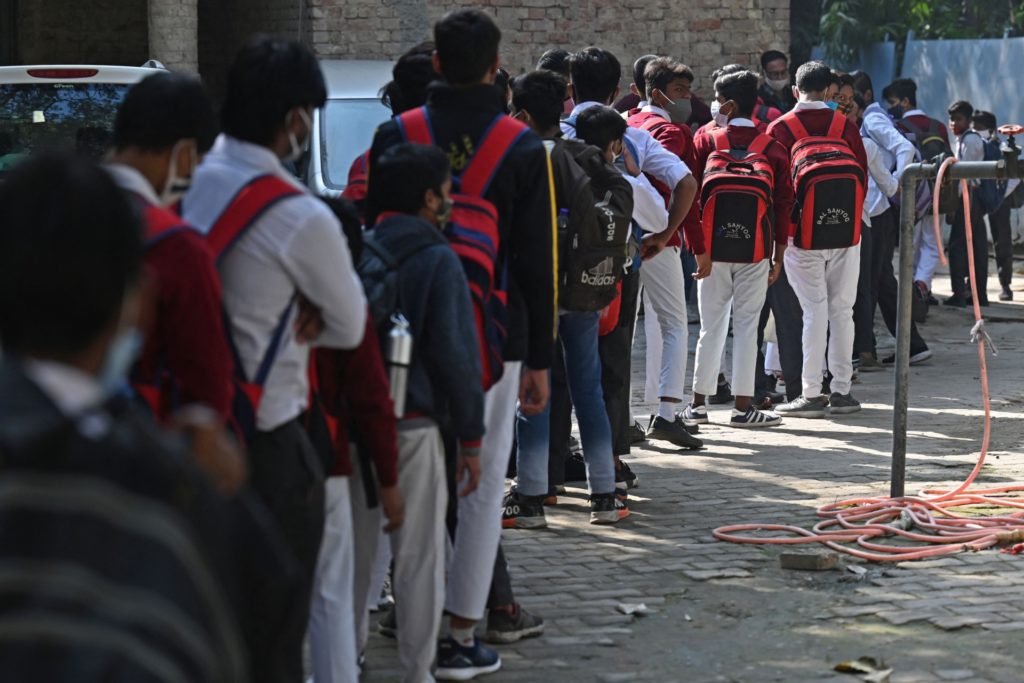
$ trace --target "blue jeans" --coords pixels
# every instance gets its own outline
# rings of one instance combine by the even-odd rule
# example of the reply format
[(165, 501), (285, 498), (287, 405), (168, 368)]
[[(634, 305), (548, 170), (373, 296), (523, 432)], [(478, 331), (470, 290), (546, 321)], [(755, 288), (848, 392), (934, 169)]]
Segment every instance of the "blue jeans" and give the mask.
[[(614, 492), (615, 482), (611, 429), (605, 406), (601, 381), (601, 367), (598, 351), (598, 312), (572, 312), (562, 314), (559, 319), (559, 340), (562, 346), (569, 390), (578, 420), (591, 493), (597, 494)], [(519, 414), (517, 421), (517, 487), (520, 494), (532, 496), (546, 495), (548, 491), (548, 471), (550, 416), (550, 403), (541, 414), (529, 417)]]

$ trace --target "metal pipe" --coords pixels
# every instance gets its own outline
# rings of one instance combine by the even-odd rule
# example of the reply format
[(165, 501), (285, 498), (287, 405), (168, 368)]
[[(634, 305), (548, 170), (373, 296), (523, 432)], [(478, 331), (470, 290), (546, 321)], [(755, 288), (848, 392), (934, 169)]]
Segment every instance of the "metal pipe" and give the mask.
[[(898, 286), (894, 402), (890, 497), (896, 498), (904, 496), (907, 443), (907, 419), (909, 395), (910, 342), (914, 255), (913, 236), (915, 221), (915, 203), (918, 183), (925, 179), (936, 178), (939, 167), (938, 163), (920, 163), (907, 166), (900, 182), (901, 189), (900, 252)], [(999, 161), (977, 162), (958, 162), (949, 168), (946, 175), (953, 181), (963, 179), (1004, 179), (1024, 176), (1024, 166), (1014, 163), (1008, 166), (1005, 158)]]

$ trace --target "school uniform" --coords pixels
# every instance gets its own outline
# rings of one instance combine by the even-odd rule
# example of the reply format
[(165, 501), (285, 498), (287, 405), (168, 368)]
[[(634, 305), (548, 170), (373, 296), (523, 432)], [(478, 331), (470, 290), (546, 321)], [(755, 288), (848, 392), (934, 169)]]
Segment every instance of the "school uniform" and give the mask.
[[(789, 281), (800, 303), (803, 313), (803, 350), (802, 387), (804, 398), (813, 399), (820, 395), (827, 347), (828, 368), (833, 376), (831, 387), (833, 393), (849, 394), (852, 379), (853, 311), (860, 269), (860, 244), (845, 248), (835, 249), (806, 250), (791, 242), (784, 259)], [(794, 112), (810, 135), (823, 135), (835, 116), (843, 116), (833, 111), (823, 102), (798, 102)], [(858, 126), (846, 120), (842, 135), (867, 176), (867, 157)], [(785, 115), (769, 126), (768, 133), (791, 151), (797, 140), (785, 123), (788, 119)]]
[[(239, 192), (260, 176), (271, 175), (294, 188), (295, 194), (272, 205), (260, 214), (219, 263), (227, 324), (246, 377), (254, 377), (285, 314), (280, 345), (270, 367), (256, 416), (256, 432), (248, 444), (250, 482), (276, 519), (304, 571), (306, 582), (303, 603), (307, 616), (324, 522), (324, 473), (321, 461), (298, 418), (307, 407), (309, 391), (308, 372), (309, 347), (294, 338), (295, 295), (300, 293), (319, 309), (325, 327), (315, 344), (332, 348), (354, 348), (361, 342), (365, 328), (366, 302), (338, 221), (323, 202), (311, 195), (285, 168), (272, 150), (222, 134), (195, 174), (193, 187), (182, 200), (183, 217), (206, 234), (233, 203)], [(302, 676), (301, 647), (307, 621), (304, 617), (300, 626), (281, 635), (281, 647), (290, 661), (288, 679), (298, 681)]]
[[(698, 281), (698, 302), (701, 314), (701, 328), (695, 355), (693, 391), (707, 396), (716, 393), (722, 355), (726, 342), (731, 308), (733, 324), (732, 389), (736, 396), (754, 396), (758, 330), (767, 293), (771, 256), (767, 253), (761, 261), (754, 263), (713, 262), (710, 276)], [(794, 201), (788, 151), (774, 139), (763, 153), (773, 167), (774, 178), (772, 211), (774, 215), (775, 243), (784, 248), (792, 233), (791, 214)], [(732, 120), (726, 130), (730, 148), (747, 147), (761, 134), (751, 119), (740, 118)], [(711, 135), (700, 138), (696, 148), (696, 171), (702, 178), (708, 158), (716, 148)], [(702, 224), (686, 230), (687, 245), (696, 254), (706, 253), (712, 246), (706, 243)]]
[[(972, 243), (968, 245), (966, 233), (966, 221), (962, 204), (959, 204), (950, 233), (948, 248), (950, 278), (953, 295), (970, 296), (968, 259), (973, 258), (980, 301), (987, 303), (988, 256), (988, 237), (985, 229), (984, 215), (978, 203), (972, 200), (979, 181), (968, 181), (971, 198)], [(953, 148), (958, 160), (973, 162), (984, 161), (984, 142), (980, 135), (969, 130), (958, 136)]]
[[(930, 206), (923, 217), (914, 224), (914, 245), (915, 253), (914, 278), (915, 282), (924, 282), (930, 292), (935, 272), (940, 262), (940, 251), (941, 245), (936, 241), (933, 216)], [(920, 130), (927, 130), (931, 124), (932, 119), (920, 109), (913, 109), (905, 113), (903, 117)], [(944, 225), (946, 216), (940, 214), (939, 221), (940, 225)], [(955, 150), (955, 146), (950, 137), (950, 147)]]

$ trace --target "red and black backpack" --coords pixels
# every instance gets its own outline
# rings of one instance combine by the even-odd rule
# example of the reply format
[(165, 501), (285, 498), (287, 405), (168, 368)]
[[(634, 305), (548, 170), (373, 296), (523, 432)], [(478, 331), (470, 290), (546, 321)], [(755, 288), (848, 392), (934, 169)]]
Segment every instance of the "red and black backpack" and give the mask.
[(811, 135), (795, 113), (791, 112), (778, 119), (791, 133), (796, 141), (791, 151), (791, 171), (799, 215), (795, 225), (794, 245), (807, 250), (848, 248), (858, 244), (860, 239), (862, 212), (866, 189), (865, 173), (849, 145), (842, 137), (847, 118), (835, 112), (825, 135)]
[(702, 224), (705, 246), (714, 262), (756, 263), (771, 256), (774, 230), (773, 198), (774, 184), (774, 170), (766, 155), (766, 150), (773, 141), (768, 135), (760, 134), (746, 147), (732, 145), (726, 129), (717, 129), (709, 134), (715, 148), (707, 159), (701, 193)]
[[(453, 175), (453, 209), (444, 233), (451, 247), (459, 258), (467, 277), (474, 306), (478, 339), (480, 344), (484, 386), (486, 390), (501, 378), (503, 371), (503, 352), (507, 335), (507, 290), (508, 264), (504, 263), (500, 269), (501, 281), (495, 283), (495, 274), (499, 251), (499, 218), (496, 208), (485, 196), (496, 173), (509, 150), (529, 130), (525, 125), (503, 114), (498, 114), (478, 143), (474, 153), (459, 176)], [(395, 119), (404, 140), (413, 143), (436, 146), (427, 106), (403, 113)]]

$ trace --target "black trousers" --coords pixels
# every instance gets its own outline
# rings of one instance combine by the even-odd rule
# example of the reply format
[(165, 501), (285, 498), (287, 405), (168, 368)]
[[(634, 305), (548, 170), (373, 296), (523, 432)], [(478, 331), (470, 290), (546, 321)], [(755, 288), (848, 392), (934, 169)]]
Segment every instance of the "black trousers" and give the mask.
[[(802, 337), (803, 328), (802, 307), (789, 282), (784, 267), (779, 278), (767, 291), (767, 302), (774, 316), (776, 332), (783, 375), (786, 383), (786, 397), (789, 402), (802, 395), (802, 366), (803, 360)], [(760, 364), (763, 370), (763, 359)]]
[(971, 203), (971, 212), (973, 243), (968, 246), (967, 241), (964, 213), (962, 206), (959, 207), (953, 223), (948, 245), (948, 252), (951, 286), (954, 295), (965, 295), (969, 293), (967, 281), (969, 274), (968, 258), (973, 258), (979, 289), (979, 296), (983, 301), (987, 299), (986, 288), (988, 273), (988, 238), (981, 211), (976, 202)]
[(568, 387), (561, 343), (556, 343), (551, 373), (549, 454), (549, 487), (565, 484), (565, 462), (568, 455), (568, 443), (571, 432), (571, 415), (573, 407)]
[[(872, 219), (872, 283), (874, 287), (872, 297), (880, 310), (888, 331), (895, 336), (896, 332), (898, 293), (898, 282), (895, 275), (893, 261), (898, 232), (898, 210), (891, 208), (884, 213)], [(911, 356), (929, 349), (919, 332), (916, 323), (911, 321)], [(872, 305), (872, 317), (875, 309)]]
[(877, 289), (873, 282), (874, 275), (872, 266), (873, 262), (873, 248), (874, 226), (863, 225), (861, 233), (860, 270), (856, 298), (853, 310), (853, 319), (855, 331), (853, 349), (854, 356), (864, 353), (874, 353), (874, 341), (873, 326), (875, 309), (871, 291)]
[(487, 602), (487, 608), (492, 609), (513, 604), (515, 600), (507, 563), (502, 546), (499, 544), (492, 582)]
[(298, 420), (292, 420), (271, 431), (257, 433), (248, 445), (250, 484), (279, 526), (283, 536), (293, 552), (302, 572), (302, 590), (299, 598), (301, 615), (283, 625), (251, 625), (256, 628), (279, 628), (277, 643), (283, 663), (282, 678), (262, 678), (299, 683), (304, 681), (302, 662), (302, 646), (308, 618), (313, 581), (324, 525), (324, 508), (325, 500), (324, 475), (319, 457)]
[(630, 384), (633, 336), (640, 282), (638, 270), (633, 270), (622, 279), (622, 298), (618, 325), (612, 332), (599, 339), (599, 353), (601, 361), (603, 392), (612, 432), (613, 454), (617, 456), (628, 455), (630, 451), (629, 432), (631, 417), (631, 397)]
[(995, 245), (995, 256), (999, 281), (1002, 286), (1008, 287), (1012, 281), (1013, 265), (1013, 255), (1012, 238), (1010, 217), (1011, 209), (1008, 202), (1004, 201), (997, 210), (988, 215), (992, 239)]

